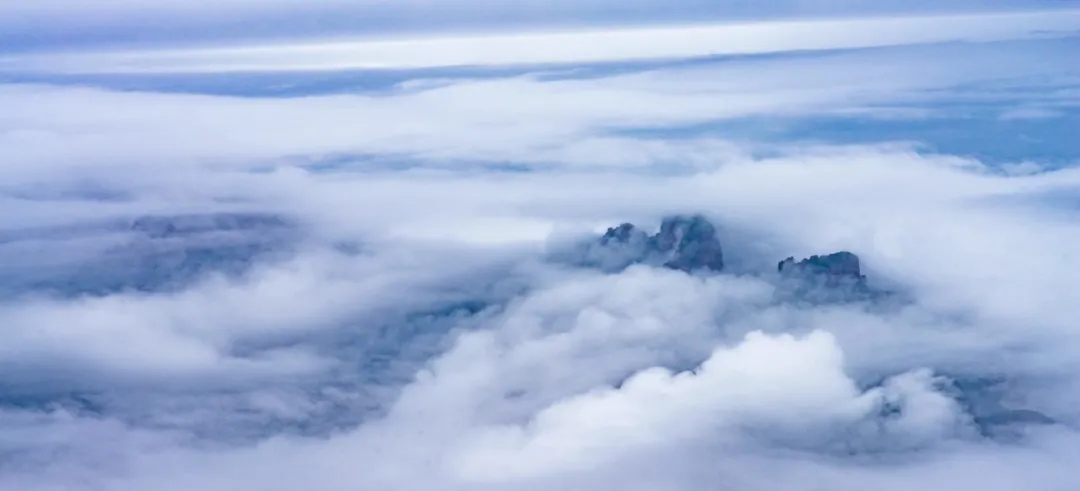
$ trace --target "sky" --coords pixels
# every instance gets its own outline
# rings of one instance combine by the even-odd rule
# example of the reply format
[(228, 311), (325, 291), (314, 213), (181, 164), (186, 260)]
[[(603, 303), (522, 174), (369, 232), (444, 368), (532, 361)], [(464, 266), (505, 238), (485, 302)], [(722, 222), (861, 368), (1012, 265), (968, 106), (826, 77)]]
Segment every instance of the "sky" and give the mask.
[[(38, 0), (0, 4), (0, 490), (608, 490), (1072, 490), (1080, 486), (1074, 463), (1080, 455), (1079, 315), (1080, 149), (1072, 128), (1080, 127), (1080, 12), (1066, 2), (866, 2), (819, 0), (756, 2), (365, 0), (183, 2)], [(590, 267), (574, 256), (609, 228), (628, 221), (651, 233), (672, 215), (702, 215), (717, 227), (726, 269), (686, 272), (643, 263), (614, 271)], [(886, 294), (847, 304), (798, 301), (783, 296), (777, 261), (838, 251), (857, 253), (870, 288)]]
[(420, 35), (451, 32), (542, 30), (566, 27), (640, 25), (741, 20), (816, 18), (1032, 10), (1070, 8), (1069, 0), (928, 0), (867, 2), (862, 0), (771, 0), (760, 3), (746, 0), (680, 0), (668, 3), (651, 0), (394, 0), (312, 0), (298, 3), (284, 0), (100, 0), (90, 3), (77, 0), (12, 0), (0, 7), (0, 42), (16, 51), (58, 49), (100, 44), (119, 46), (141, 45), (212, 44), (223, 40), (292, 39), (306, 37), (365, 35)]

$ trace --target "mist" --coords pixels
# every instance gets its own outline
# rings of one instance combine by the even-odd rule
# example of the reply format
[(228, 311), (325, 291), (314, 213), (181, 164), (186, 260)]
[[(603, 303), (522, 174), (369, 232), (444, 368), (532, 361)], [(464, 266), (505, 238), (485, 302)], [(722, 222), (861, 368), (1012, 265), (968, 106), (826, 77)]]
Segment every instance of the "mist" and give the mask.
[[(963, 16), (900, 17), (879, 10), (868, 20), (851, 8), (845, 35), (786, 37), (788, 24), (758, 24), (762, 49), (740, 44), (722, 54), (691, 35), (696, 27), (666, 25), (674, 44), (644, 49), (651, 30), (614, 29), (627, 36), (582, 58), (572, 47), (609, 28), (558, 33), (561, 45), (544, 47), (546, 31), (521, 46), (493, 43), (452, 53), (437, 37), (418, 37), (385, 68), (367, 63), (392, 51), (313, 48), (305, 37), (259, 41), (260, 53), (221, 43), (163, 51), (138, 42), (78, 55), (73, 45), (3, 59), (0, 101), (0, 490), (487, 490), (1076, 489), (1080, 437), (1078, 340), (1080, 148), (1069, 132), (1079, 122), (1074, 11)], [(165, 3), (153, 8), (202, 16), (204, 4)], [(241, 19), (275, 2), (225, 4)], [(100, 13), (130, 27), (129, 9), (109, 3)], [(884, 22), (906, 25), (880, 40), (862, 34)], [(61, 15), (63, 1), (23, 7), (36, 15)], [(926, 26), (954, 26), (957, 31), (927, 33)]]

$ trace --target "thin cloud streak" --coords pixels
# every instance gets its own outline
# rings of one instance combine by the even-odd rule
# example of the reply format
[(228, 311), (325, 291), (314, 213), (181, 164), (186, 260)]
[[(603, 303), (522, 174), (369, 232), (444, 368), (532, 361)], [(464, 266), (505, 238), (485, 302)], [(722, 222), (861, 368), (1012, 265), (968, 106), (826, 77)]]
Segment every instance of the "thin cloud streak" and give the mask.
[(771, 0), (763, 3), (738, 0), (508, 0), (315, 0), (300, 2), (285, 0), (160, 0), (100, 0), (92, 2), (73, 0), (13, 0), (0, 3), (0, 44), (16, 53), (62, 48), (82, 49), (90, 46), (179, 45), (190, 43), (209, 45), (224, 41), (278, 40), (327, 36), (418, 33), (456, 33), (608, 26), (650, 25), (668, 23), (749, 21), (770, 19), (851, 18), (884, 15), (949, 14), (993, 11), (1027, 11), (1068, 7), (1067, 0), (995, 0), (991, 6), (984, 0), (886, 0), (871, 2), (856, 0)]
[[(7, 109), (0, 117), (0, 149), (8, 157), (0, 190), (35, 181), (53, 187), (72, 180), (103, 181), (118, 171), (129, 185), (137, 181), (159, 190), (158, 176), (189, 180), (202, 168), (248, 169), (269, 166), (315, 163), (340, 155), (334, 168), (378, 171), (378, 161), (412, 161), (415, 165), (468, 170), (468, 163), (500, 162), (557, 167), (643, 168), (660, 163), (705, 170), (743, 153), (711, 135), (695, 138), (635, 137), (626, 131), (656, 131), (753, 117), (818, 115), (862, 108), (867, 116), (907, 103), (930, 104), (950, 96), (950, 87), (1006, 80), (1049, 107), (1066, 106), (1075, 99), (1054, 96), (1041, 84), (1074, 74), (1076, 69), (1051, 57), (1030, 57), (1040, 46), (987, 44), (935, 47), (931, 51), (900, 49), (785, 58), (730, 60), (595, 77), (550, 79), (536, 75), (438, 81), (420, 79), (377, 93), (316, 94), (291, 98), (217, 96), (116, 91), (71, 87), (13, 85), (0, 87), (0, 104)], [(159, 175), (133, 172), (150, 165)]]
[(466, 66), (502, 66), (600, 63), (815, 50), (831, 50), (948, 42), (981, 42), (1068, 35), (1080, 31), (1080, 10), (1021, 13), (826, 20), (775, 21), (738, 24), (699, 25), (441, 37), (318, 42), (300, 41), (283, 44), (164, 50), (36, 54), (0, 58), (0, 71), (19, 73), (98, 74), (210, 73), (444, 68)]

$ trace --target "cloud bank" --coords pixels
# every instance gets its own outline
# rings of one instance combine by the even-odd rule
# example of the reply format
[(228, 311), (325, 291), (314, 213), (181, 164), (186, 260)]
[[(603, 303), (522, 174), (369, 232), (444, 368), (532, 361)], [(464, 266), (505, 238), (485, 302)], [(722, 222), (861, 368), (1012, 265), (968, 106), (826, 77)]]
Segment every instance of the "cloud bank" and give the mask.
[[(1068, 46), (1075, 38), (1045, 39), (1001, 21), (1009, 41), (990, 36), (959, 44), (883, 46), (870, 49), (601, 66), (577, 63), (540, 69), (490, 61), (505, 71), (403, 71), (379, 84), (343, 78), (281, 97), (252, 84), (231, 95), (182, 86), (155, 66), (135, 91), (117, 79), (81, 78), (0, 85), (0, 415), (0, 490), (266, 490), (817, 489), (1075, 489), (1079, 382), (1077, 361), (1077, 199), (1080, 176), (1068, 153), (1054, 164), (1032, 157), (998, 164), (939, 150), (889, 132), (840, 141), (790, 129), (823, 124), (944, 128), (946, 139), (986, 137), (988, 129), (1057, 141), (1044, 124), (1068, 125), (1080, 99)], [(699, 214), (716, 225), (724, 271), (683, 271), (644, 263), (607, 270), (560, 259), (560, 255), (626, 221), (651, 233), (673, 214)], [(870, 287), (885, 294), (849, 302), (813, 302), (785, 297), (777, 261), (843, 250), (857, 254)], [(629, 43), (603, 59), (644, 52)]]

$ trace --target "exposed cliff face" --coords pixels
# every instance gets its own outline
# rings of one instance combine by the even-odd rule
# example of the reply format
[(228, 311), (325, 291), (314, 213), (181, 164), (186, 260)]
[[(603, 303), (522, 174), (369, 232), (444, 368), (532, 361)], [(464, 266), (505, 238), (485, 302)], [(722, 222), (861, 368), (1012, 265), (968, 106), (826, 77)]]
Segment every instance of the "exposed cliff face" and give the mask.
[[(673, 216), (663, 219), (658, 231), (652, 236), (629, 222), (608, 229), (598, 240), (588, 243), (574, 253), (573, 262), (613, 272), (620, 271), (633, 264), (642, 264), (689, 272), (722, 272), (725, 267), (723, 251), (716, 227), (702, 215)], [(824, 303), (866, 300), (874, 294), (867, 286), (866, 277), (862, 275), (858, 256), (848, 250), (825, 255), (817, 255), (800, 260), (790, 257), (778, 263), (777, 295), (779, 300)]]
[(850, 252), (843, 251), (823, 256), (815, 255), (797, 262), (790, 256), (778, 264), (778, 272), (786, 274), (799, 274), (818, 275), (838, 279), (842, 278), (861, 279), (866, 278), (861, 275), (859, 257)]
[(658, 232), (651, 236), (632, 224), (626, 223), (608, 229), (598, 242), (586, 248), (584, 262), (608, 270), (620, 270), (634, 263), (655, 265), (688, 272), (703, 270), (718, 272), (723, 269), (723, 255), (716, 228), (703, 216), (675, 216), (664, 219)]
[[(720, 272), (724, 270), (723, 250), (716, 227), (707, 219), (701, 215), (673, 216), (663, 219), (659, 231), (652, 236), (629, 222), (610, 228), (596, 241), (586, 244), (582, 263), (607, 270), (618, 271), (632, 264), (645, 264), (689, 272), (702, 271)], [(848, 288), (865, 288), (866, 278), (861, 272), (859, 256), (851, 252), (842, 251), (824, 255), (816, 255), (796, 261), (795, 257), (789, 257), (778, 263), (777, 269), (785, 283), (804, 283), (813, 287)]]
[[(778, 263), (778, 272), (781, 276), (778, 292), (784, 296), (817, 303), (860, 300), (864, 300), (876, 295), (867, 285), (865, 276), (861, 274), (859, 257), (851, 252), (842, 251), (822, 256), (816, 255), (796, 262), (793, 257), (789, 257)], [(877, 292), (878, 296), (884, 292)]]
[(724, 265), (722, 248), (718, 238), (716, 228), (702, 216), (683, 217), (679, 216), (665, 219), (662, 223), (660, 231), (648, 240), (653, 251), (666, 256), (665, 267), (689, 272), (696, 270), (722, 271)]

